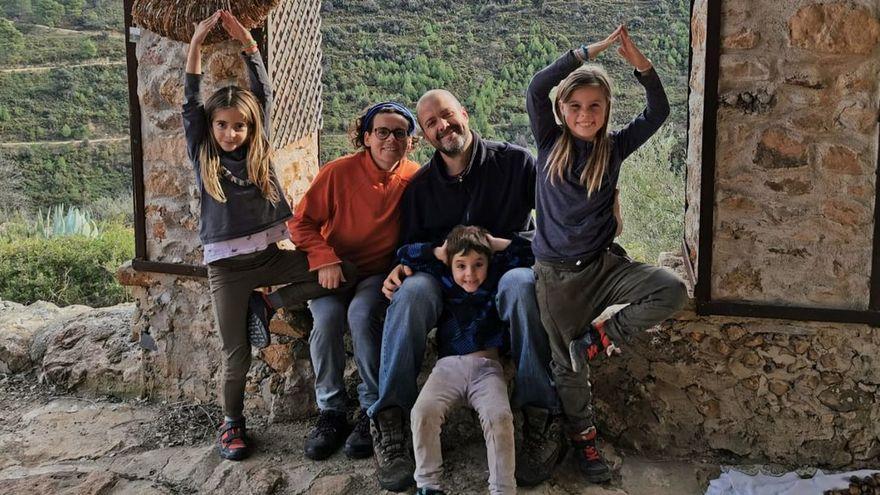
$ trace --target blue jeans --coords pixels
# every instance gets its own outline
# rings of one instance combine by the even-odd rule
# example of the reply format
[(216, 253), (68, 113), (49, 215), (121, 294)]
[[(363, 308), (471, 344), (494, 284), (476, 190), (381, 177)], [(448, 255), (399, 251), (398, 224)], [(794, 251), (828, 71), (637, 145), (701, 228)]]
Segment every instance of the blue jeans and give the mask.
[[(428, 331), (433, 328), (442, 310), (443, 301), (440, 283), (433, 277), (424, 273), (416, 273), (406, 279), (395, 293), (387, 312), (384, 330), (382, 335), (381, 362), (379, 374), (379, 398), (368, 411), (371, 417), (383, 409), (396, 406), (408, 411), (412, 408), (418, 394), (416, 381), (423, 361)], [(535, 292), (535, 273), (529, 268), (517, 268), (508, 272), (500, 279), (496, 301), (500, 319), (509, 324), (512, 356), (516, 364), (515, 386), (511, 402), (512, 407), (533, 406), (550, 410), (554, 414), (560, 411), (559, 400), (551, 378), (550, 365), (551, 357), (548, 338), (541, 324)]]
[(359, 281), (353, 291), (309, 300), (309, 308), (313, 316), (314, 324), (309, 339), (311, 359), (315, 373), (315, 385), (317, 405), (321, 411), (331, 410), (343, 412), (347, 410), (347, 396), (344, 383), (345, 353), (343, 336), (347, 325), (351, 332), (355, 360), (361, 381), (358, 387), (360, 407), (367, 410), (377, 398), (381, 333), (381, 318), (386, 305), (386, 300), (381, 292), (384, 275), (374, 275)]

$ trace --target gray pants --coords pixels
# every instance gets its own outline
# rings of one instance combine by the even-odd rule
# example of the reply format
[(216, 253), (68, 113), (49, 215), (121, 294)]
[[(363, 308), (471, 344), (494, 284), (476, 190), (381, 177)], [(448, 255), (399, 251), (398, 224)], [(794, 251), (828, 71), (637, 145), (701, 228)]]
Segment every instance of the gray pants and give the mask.
[(489, 489), (491, 494), (516, 494), (513, 415), (510, 408), (506, 384), (501, 364), (494, 359), (472, 356), (447, 356), (438, 360), (422, 390), (411, 412), (411, 421), (416, 468), (414, 477), (418, 487), (441, 489), (439, 481), (442, 470), (442, 458), (440, 438), (441, 428), (450, 409), (461, 403), (471, 406), (479, 415), (486, 445), (489, 473)]
[(208, 265), (208, 275), (215, 319), (219, 328), (225, 359), (225, 367), (223, 391), (224, 415), (234, 418), (242, 417), (247, 372), (251, 361), (251, 347), (247, 339), (246, 322), (249, 295), (256, 288), (271, 285), (291, 284), (277, 291), (288, 308), (312, 299), (350, 288), (356, 280), (355, 267), (348, 263), (343, 263), (343, 272), (347, 282), (337, 290), (324, 289), (317, 281), (317, 271), (309, 272), (306, 254), (301, 251), (280, 250), (274, 244), (262, 251), (215, 261)]
[(552, 358), (551, 367), (566, 418), (566, 430), (570, 433), (577, 433), (593, 426), (592, 398), (589, 380), (590, 374), (588, 366), (577, 373), (572, 370), (568, 348), (569, 342), (583, 335), (588, 325), (608, 307), (617, 304), (630, 304), (606, 321), (604, 328), (611, 340), (619, 347), (637, 333), (645, 330), (671, 316), (683, 306), (688, 295), (682, 280), (666, 269), (633, 261), (623, 254), (615, 254), (608, 249), (595, 260), (583, 267), (567, 266), (538, 261), (534, 267), (537, 279), (536, 292), (541, 314), (541, 320), (549, 336)]
[(354, 290), (311, 300), (309, 304), (314, 323), (309, 339), (311, 358), (315, 373), (315, 388), (317, 405), (321, 411), (332, 410), (342, 412), (347, 411), (347, 397), (344, 379), (346, 356), (344, 345), (344, 332), (347, 327), (351, 333), (355, 361), (361, 380), (358, 389), (360, 408), (367, 409), (376, 401), (378, 393), (378, 380), (382, 327), (387, 301), (381, 291), (385, 275), (373, 275), (360, 280)]

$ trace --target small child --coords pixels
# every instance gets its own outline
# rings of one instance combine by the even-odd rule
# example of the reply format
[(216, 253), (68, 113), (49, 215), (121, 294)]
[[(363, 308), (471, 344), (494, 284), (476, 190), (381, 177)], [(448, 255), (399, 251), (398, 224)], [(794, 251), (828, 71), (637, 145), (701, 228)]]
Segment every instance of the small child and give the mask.
[(486, 443), (489, 472), (489, 489), (492, 494), (516, 494), (513, 419), (508, 399), (508, 393), (499, 357), (508, 333), (498, 314), (495, 301), (498, 282), (503, 274), (512, 268), (532, 266), (533, 258), (529, 242), (519, 238), (511, 240), (495, 238), (484, 228), (473, 226), (457, 226), (448, 235), (442, 247), (434, 247), (429, 243), (417, 243), (401, 247), (397, 253), (403, 265), (435, 276), (440, 281), (444, 297), (444, 306), (437, 325), (438, 359), (411, 412), (411, 420), (416, 467), (414, 475), (419, 494), (442, 494), (439, 480), (442, 470), (440, 431), (449, 410), (459, 402), (464, 402), (476, 410), (479, 415)]

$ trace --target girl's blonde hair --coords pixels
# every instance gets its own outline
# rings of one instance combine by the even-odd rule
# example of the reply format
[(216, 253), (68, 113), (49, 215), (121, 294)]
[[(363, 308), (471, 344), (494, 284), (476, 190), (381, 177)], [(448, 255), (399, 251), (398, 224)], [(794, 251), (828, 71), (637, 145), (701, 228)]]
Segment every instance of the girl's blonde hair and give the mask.
[(600, 187), (611, 155), (612, 147), (608, 126), (611, 119), (612, 99), (612, 85), (609, 76), (602, 67), (595, 65), (586, 65), (575, 70), (558, 85), (554, 105), (556, 113), (562, 123), (562, 135), (558, 138), (551, 151), (547, 161), (547, 165), (551, 184), (555, 184), (556, 179), (563, 180), (574, 166), (575, 138), (566, 125), (561, 105), (569, 100), (574, 91), (585, 86), (599, 87), (603, 92), (607, 102), (604, 125), (598, 130), (593, 141), (593, 150), (579, 178), (580, 182), (587, 190), (588, 197)]
[(221, 149), (214, 136), (213, 129), (214, 114), (217, 110), (225, 108), (236, 108), (244, 117), (249, 131), (244, 146), (248, 146), (247, 155), (247, 172), (249, 181), (259, 188), (263, 196), (274, 205), (279, 201), (279, 194), (272, 181), (271, 150), (264, 128), (264, 122), (260, 102), (253, 93), (237, 86), (231, 85), (216, 91), (205, 103), (204, 109), (208, 122), (206, 133), (199, 152), (200, 172), (202, 182), (209, 195), (219, 202), (226, 203), (226, 198), (220, 183), (220, 155)]

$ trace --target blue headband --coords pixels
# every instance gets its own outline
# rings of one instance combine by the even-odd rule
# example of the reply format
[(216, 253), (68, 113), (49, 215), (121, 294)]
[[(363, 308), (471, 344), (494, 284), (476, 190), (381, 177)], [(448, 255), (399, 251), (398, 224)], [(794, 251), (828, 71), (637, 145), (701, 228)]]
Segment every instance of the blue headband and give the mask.
[(376, 114), (380, 113), (382, 111), (390, 110), (404, 117), (408, 122), (408, 127), (407, 131), (410, 136), (415, 135), (416, 120), (412, 113), (404, 106), (396, 102), (390, 101), (374, 104), (366, 112), (362, 120), (362, 129), (364, 132), (372, 127), (372, 122)]

